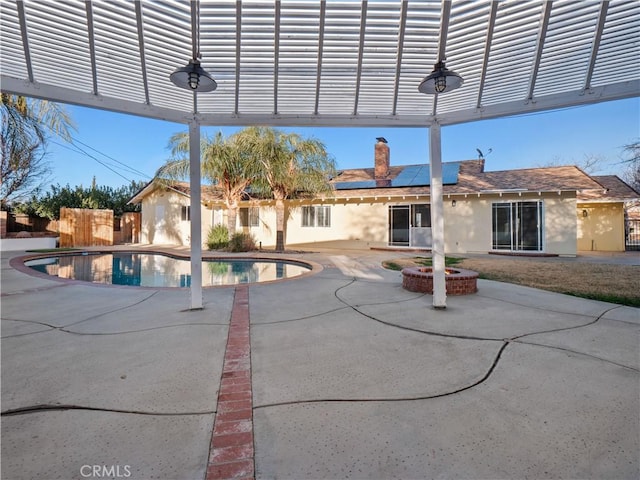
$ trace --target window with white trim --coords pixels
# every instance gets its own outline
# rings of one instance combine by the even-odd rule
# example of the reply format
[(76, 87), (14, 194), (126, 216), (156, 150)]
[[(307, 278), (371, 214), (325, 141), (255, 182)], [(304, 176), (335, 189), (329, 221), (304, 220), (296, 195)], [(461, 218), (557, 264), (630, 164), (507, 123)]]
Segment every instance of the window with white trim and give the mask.
[(240, 208), (238, 217), (239, 221), (241, 227), (259, 227), (259, 207), (249, 207), (247, 208)]
[(182, 206), (181, 209), (181, 220), (184, 221), (190, 221), (190, 206)]
[(302, 227), (331, 227), (331, 206), (304, 206), (302, 209)]

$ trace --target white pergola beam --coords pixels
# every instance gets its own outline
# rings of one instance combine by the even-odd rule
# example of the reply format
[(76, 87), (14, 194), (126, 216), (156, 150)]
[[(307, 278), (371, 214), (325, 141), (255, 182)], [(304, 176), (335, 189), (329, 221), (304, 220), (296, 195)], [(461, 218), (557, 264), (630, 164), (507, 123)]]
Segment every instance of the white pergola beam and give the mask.
[(326, 0), (322, 0), (320, 7), (320, 16), (319, 33), (318, 44), (317, 67), (316, 77), (315, 102), (314, 115), (318, 115), (319, 109), (319, 104), (320, 88), (322, 76), (323, 51), (324, 47), (324, 36), (326, 16)]
[[(453, 112), (438, 114), (438, 123), (442, 126), (489, 119), (592, 104), (602, 102), (637, 97), (640, 90), (640, 79), (591, 88), (587, 91), (582, 90), (538, 97), (531, 101), (520, 100)], [(322, 114), (318, 115), (278, 114), (233, 114), (215, 113), (207, 114), (199, 113), (196, 117), (201, 126), (249, 126), (254, 125), (340, 127), (428, 127), (433, 121), (433, 114), (400, 115), (354, 115), (350, 116)], [(77, 91), (60, 87), (36, 83), (1, 75), (0, 80), (3, 92), (94, 108), (185, 124), (189, 123), (193, 116), (192, 112), (186, 112)]]
[(580, 90), (537, 97), (531, 101), (525, 101), (519, 100), (486, 106), (478, 108), (438, 114), (438, 121), (442, 126), (524, 114), (593, 104), (603, 102), (637, 97), (640, 90), (640, 80), (632, 80), (615, 84), (610, 84), (598, 87), (592, 87), (588, 91)]
[(542, 18), (540, 22), (536, 46), (529, 83), (527, 99), (531, 100), (533, 97), (539, 69), (548, 27), (551, 11), (553, 4), (552, 0), (547, 0), (542, 7)]
[(366, 30), (366, 23), (368, 3), (367, 0), (362, 0), (361, 12), (360, 27), (358, 57), (357, 61), (354, 100), (354, 105), (353, 112), (354, 116), (357, 115), (362, 74), (362, 66), (364, 50), (364, 42)]
[(0, 80), (2, 87), (2, 91), (21, 95), (74, 105), (100, 109), (168, 121), (186, 124), (193, 118), (192, 112), (187, 112), (133, 102), (125, 100), (97, 95), (87, 92), (81, 92), (72, 89), (33, 82), (29, 82), (4, 75), (0, 75)]
[(148, 84), (147, 69), (145, 53), (144, 28), (144, 22), (142, 10), (142, 0), (135, 0), (136, 22), (141, 69), (145, 99), (146, 104), (150, 104), (149, 86)]
[(278, 93), (279, 71), (280, 40), (281, 16), (281, 0), (276, 0), (275, 5), (275, 20), (274, 43), (274, 105), (273, 110), (274, 114), (278, 114)]
[(234, 113), (237, 115), (239, 111), (240, 83), (241, 57), (241, 42), (242, 36), (241, 32), (242, 18), (242, 4), (241, 0), (236, 0), (236, 37), (235, 80), (235, 86)]
[(487, 71), (491, 50), (491, 46), (499, 2), (492, 2), (491, 4), (487, 29), (484, 46), (483, 59), (480, 78), (480, 82), (478, 90), (478, 96), (476, 104), (477, 108), (481, 108), (482, 102), (482, 96), (486, 79)]
[(16, 4), (19, 19), (20, 29), (27, 72), (29, 81), (32, 82), (34, 81), (33, 69), (32, 64), (30, 51), (24, 6), (24, 0), (18, 0)]
[(584, 89), (586, 90), (591, 87), (591, 81), (599, 49), (601, 39), (608, 11), (609, 1), (606, 0), (601, 2), (596, 29), (592, 42), (589, 62), (584, 82)]
[(405, 36), (407, 15), (408, 1), (403, 1), (401, 5), (400, 26), (398, 36), (397, 56), (395, 77), (394, 82), (392, 115), (396, 115), (399, 91), (400, 78), (402, 67), (402, 62), (404, 47), (404, 40)]
[(98, 90), (97, 67), (96, 63), (95, 40), (92, 5), (91, 0), (85, 0), (85, 4), (87, 21), (87, 30), (89, 47), (91, 66), (93, 92), (96, 96), (98, 94)]

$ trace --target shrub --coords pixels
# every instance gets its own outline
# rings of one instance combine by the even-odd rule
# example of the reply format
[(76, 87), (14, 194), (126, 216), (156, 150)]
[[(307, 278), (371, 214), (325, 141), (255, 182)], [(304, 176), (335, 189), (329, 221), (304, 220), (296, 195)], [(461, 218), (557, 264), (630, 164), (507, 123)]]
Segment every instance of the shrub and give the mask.
[(208, 233), (207, 240), (207, 248), (210, 250), (215, 250), (220, 249), (227, 248), (229, 244), (229, 234), (227, 226), (220, 224), (211, 227)]
[(229, 251), (234, 252), (246, 252), (256, 250), (256, 241), (252, 234), (248, 233), (235, 233), (231, 238), (229, 242)]

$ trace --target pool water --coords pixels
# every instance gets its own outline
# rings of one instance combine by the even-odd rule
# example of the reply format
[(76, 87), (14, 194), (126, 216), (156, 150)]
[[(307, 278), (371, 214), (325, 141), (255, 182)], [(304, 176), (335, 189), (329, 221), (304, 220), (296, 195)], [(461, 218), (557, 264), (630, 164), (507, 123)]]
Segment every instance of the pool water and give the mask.
[[(57, 256), (27, 261), (25, 265), (37, 271), (62, 278), (105, 284), (151, 287), (191, 287), (191, 269), (190, 260), (180, 259), (161, 254), (114, 252)], [(202, 261), (202, 286), (213, 286), (263, 282), (295, 277), (312, 270), (308, 265), (289, 261), (262, 259), (207, 259)]]

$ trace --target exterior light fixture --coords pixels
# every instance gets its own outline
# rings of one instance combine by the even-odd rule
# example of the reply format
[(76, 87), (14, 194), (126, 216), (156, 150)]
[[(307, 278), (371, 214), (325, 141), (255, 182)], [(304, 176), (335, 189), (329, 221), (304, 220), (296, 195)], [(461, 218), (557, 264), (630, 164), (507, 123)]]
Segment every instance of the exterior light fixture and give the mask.
[(196, 92), (209, 92), (214, 90), (217, 88), (217, 84), (213, 78), (202, 68), (199, 61), (195, 58), (190, 60), (186, 66), (177, 69), (170, 75), (170, 79), (173, 84), (179, 87)]
[(451, 203), (452, 207), (455, 207), (457, 202), (456, 201), (454, 198)]
[(582, 215), (584, 218), (588, 217), (588, 210), (584, 209), (583, 208)]
[(418, 88), (420, 93), (429, 94), (433, 94), (446, 93), (458, 88), (463, 85), (463, 78), (457, 73), (446, 68), (444, 61), (438, 61), (435, 65), (433, 70), (421, 83)]

